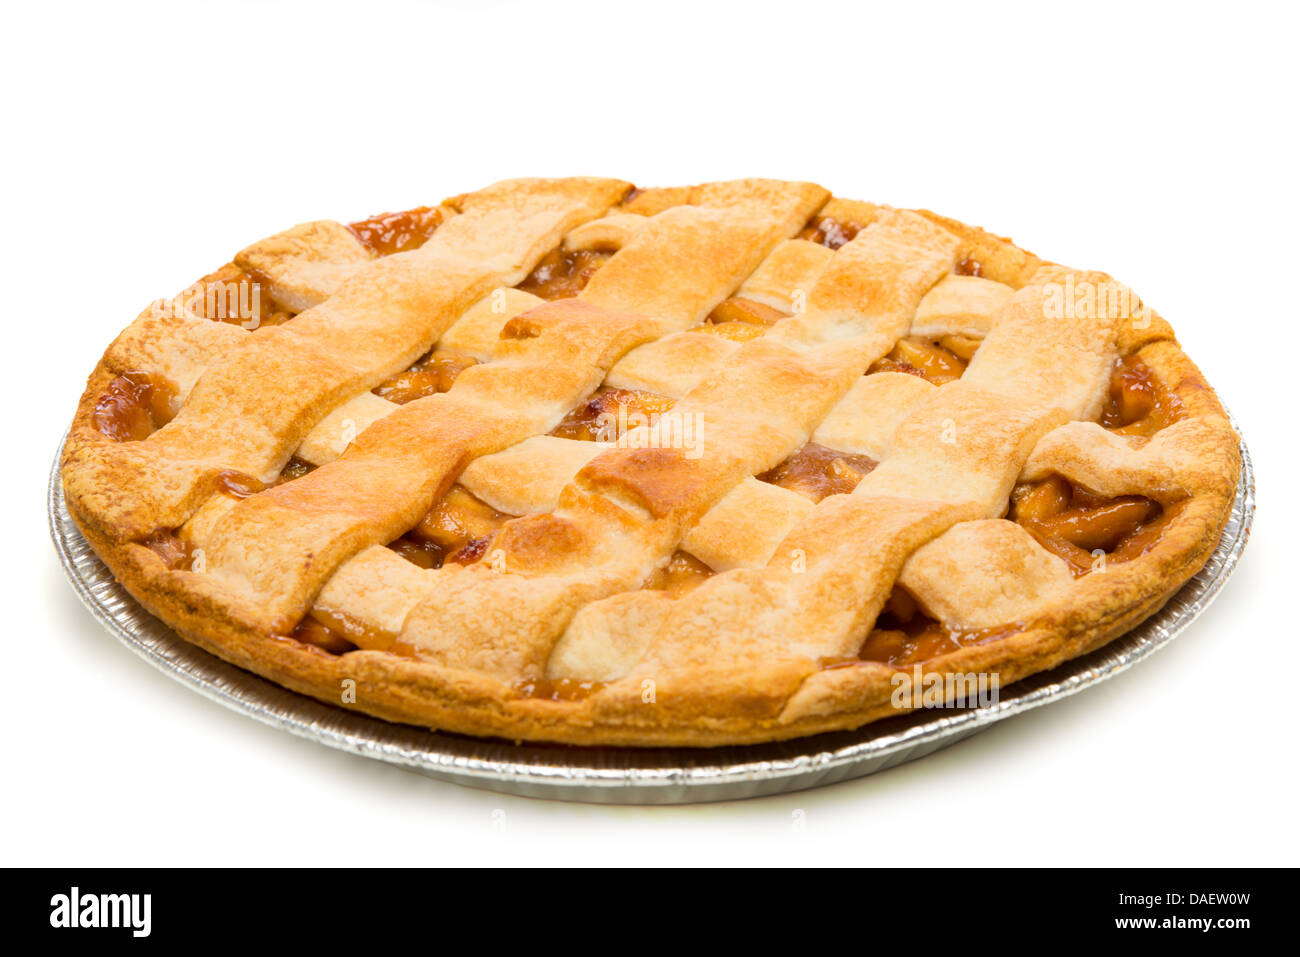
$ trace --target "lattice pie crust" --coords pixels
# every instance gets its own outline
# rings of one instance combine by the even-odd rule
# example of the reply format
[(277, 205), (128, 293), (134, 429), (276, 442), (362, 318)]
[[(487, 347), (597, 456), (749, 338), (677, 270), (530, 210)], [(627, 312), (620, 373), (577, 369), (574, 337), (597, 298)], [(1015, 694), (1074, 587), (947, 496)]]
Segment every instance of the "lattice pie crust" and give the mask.
[(70, 512), (104, 562), (146, 607), (194, 643), (289, 688), (391, 720), (478, 735), (584, 744), (693, 745), (758, 742), (857, 726), (895, 713), (895, 674), (997, 674), (1002, 685), (1098, 647), (1152, 613), (1203, 564), (1222, 531), (1238, 479), (1238, 441), (1215, 397), (1161, 318), (1106, 275), (1048, 264), (1004, 239), (933, 214), (832, 198), (816, 184), (753, 180), (641, 191), (615, 179), (511, 180), (428, 207), (351, 224), (309, 222), (254, 244), (181, 296), (151, 305), (110, 346), (90, 378), (67, 442), (62, 474)]

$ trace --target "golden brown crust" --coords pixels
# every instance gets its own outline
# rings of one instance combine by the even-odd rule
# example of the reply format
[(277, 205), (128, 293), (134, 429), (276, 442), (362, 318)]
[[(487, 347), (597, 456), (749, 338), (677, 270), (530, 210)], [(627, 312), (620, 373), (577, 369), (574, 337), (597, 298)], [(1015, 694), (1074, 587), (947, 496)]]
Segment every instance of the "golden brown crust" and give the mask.
[[(95, 406), (114, 377), (149, 357), (156, 324), (134, 326), (133, 339), (119, 337), (91, 375), (74, 419), (62, 466), (68, 511), (117, 579), (151, 612), (175, 628), (184, 638), (239, 666), (326, 702), (383, 718), (476, 735), (578, 744), (710, 746), (770, 741), (854, 727), (900, 712), (890, 700), (897, 668), (882, 663), (860, 662), (832, 668), (796, 655), (749, 655), (734, 661), (633, 671), (572, 700), (553, 700), (465, 654), (446, 655), (441, 663), (377, 650), (359, 650), (338, 656), (293, 640), (284, 634), (324, 577), (283, 606), (270, 606), (255, 580), (246, 597), (232, 596), (231, 577), (168, 569), (160, 556), (139, 541), (158, 527), (158, 513), (133, 499), (135, 486), (120, 480), (135, 467), (155, 468), (128, 446), (114, 446), (94, 425)], [(1134, 559), (1071, 583), (1059, 601), (1038, 608), (1023, 628), (987, 643), (971, 645), (924, 663), (925, 673), (997, 672), (1002, 686), (1104, 645), (1158, 609), (1200, 567), (1218, 541), (1232, 504), (1240, 465), (1237, 440), (1213, 391), (1158, 317), (1137, 331), (1121, 326), (1111, 341), (1120, 354), (1136, 352), (1163, 386), (1180, 400), (1183, 425), (1142, 443), (1116, 443), (1112, 437), (1085, 441), (1096, 443), (1092, 458), (1054, 436), (1052, 419), (1029, 421), (997, 449), (1025, 446), (1026, 469), (1079, 470), (1106, 467), (1113, 481), (1142, 482), (1157, 463), (1196, 461), (1204, 466), (1180, 472), (1178, 493), (1161, 494), (1175, 513), (1156, 545)], [(667, 449), (599, 457), (580, 474), (578, 486), (560, 495), (560, 512), (516, 525), (502, 544), (520, 563), (551, 575), (570, 568), (597, 528), (627, 526), (616, 534), (660, 547), (661, 533), (642, 530), (638, 507), (651, 518), (695, 521), (733, 484)], [(922, 215), (955, 238), (956, 258), (980, 258), (986, 276), (1019, 289), (1032, 283), (1040, 261), (997, 237), (929, 213)], [(920, 510), (901, 538), (881, 546), (881, 567), (894, 569), (862, 598), (870, 619), (908, 553), (981, 510), (958, 504)], [(623, 210), (650, 217), (685, 203), (707, 206), (772, 201), (769, 185), (636, 193)], [(834, 378), (846, 360), (840, 351), (799, 367), (777, 352), (781, 340), (745, 351), (747, 364), (787, 380), (778, 395), (807, 392), (819, 367)], [(169, 495), (164, 515), (187, 517), (212, 493), (205, 479), (213, 467), (165, 463), (160, 481), (185, 493)], [(190, 374), (239, 347), (241, 330), (223, 332), (188, 348), (180, 364)], [(614, 353), (606, 350), (592, 361), (603, 370), (648, 334), (633, 316)], [(812, 318), (782, 333), (801, 350), (820, 347)], [(790, 230), (789, 222), (737, 227), (757, 231), (770, 251)], [(588, 575), (559, 604), (584, 606), (583, 595), (609, 594)], [(498, 269), (512, 277), (539, 251), (510, 249)], [(477, 571), (450, 577), (457, 589), (498, 587)], [(612, 272), (596, 292), (622, 303), (632, 287), (616, 285)], [(656, 623), (674, 599), (633, 603)], [(825, 198), (802, 186), (800, 214), (806, 218)], [(622, 195), (600, 180), (598, 207), (608, 207)], [(284, 432), (289, 446), (297, 444), (315, 413)], [(765, 573), (755, 568), (735, 568), (734, 580), (762, 582)], [(698, 395), (719, 397), (725, 413), (727, 388), (709, 383)], [(470, 243), (491, 244), (469, 219), (463, 227)], [(552, 188), (527, 181), (523, 202)], [(447, 204), (471, 213), (478, 201), (464, 196)], [(809, 407), (813, 427), (824, 420), (830, 406)], [(736, 259), (737, 274), (753, 272), (757, 261)], [(451, 479), (432, 481), (419, 498), (428, 498)], [(628, 243), (648, 242), (645, 230), (628, 231)], [(439, 468), (454, 478), (463, 456)], [(942, 390), (964, 412), (963, 392)], [(899, 427), (920, 432), (925, 414)], [(725, 472), (757, 468), (738, 459)], [(553, 638), (541, 636), (542, 666)], [(242, 510), (248, 522), (268, 505)], [(620, 518), (612, 501), (633, 510)], [(385, 522), (410, 526), (405, 514)], [(539, 338), (538, 328), (524, 330), (526, 340)], [(353, 555), (363, 546), (353, 542), (342, 550)], [(572, 187), (590, 197), (591, 184)]]

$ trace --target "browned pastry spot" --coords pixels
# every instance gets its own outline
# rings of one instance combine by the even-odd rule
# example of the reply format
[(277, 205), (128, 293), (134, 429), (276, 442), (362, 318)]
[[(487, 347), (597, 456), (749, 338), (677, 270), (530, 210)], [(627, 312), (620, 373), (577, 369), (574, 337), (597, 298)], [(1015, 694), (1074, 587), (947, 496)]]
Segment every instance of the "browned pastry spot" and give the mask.
[(648, 423), (649, 417), (669, 411), (676, 402), (673, 398), (650, 392), (602, 387), (585, 402), (570, 412), (550, 434), (557, 437), (586, 441), (613, 441), (617, 439), (618, 423), (622, 420), (630, 427)]
[(111, 379), (106, 390), (97, 401), (92, 416), (93, 424), (100, 433), (116, 441), (141, 441), (171, 418), (175, 393), (169, 382), (142, 372), (125, 372)]
[(1073, 577), (1081, 577), (1093, 569), (1095, 562), (1094, 550), (1105, 552), (1107, 562), (1129, 561), (1153, 549), (1178, 512), (1181, 502), (1165, 507), (1150, 499), (1140, 496), (1101, 497), (1058, 475), (1054, 475), (1040, 482), (1018, 484), (1012, 492), (1009, 518), (1019, 523), (1044, 547), (1067, 562)]
[(948, 627), (926, 614), (914, 597), (902, 585), (896, 585), (862, 646), (857, 660), (884, 662), (898, 666), (923, 662), (962, 648), (1008, 637), (1024, 630), (1026, 623), (1020, 622), (968, 631)]
[(983, 266), (981, 262), (975, 259), (968, 257), (964, 257), (955, 266), (954, 271), (956, 275), (979, 277), (983, 275)]
[(837, 221), (829, 217), (815, 217), (799, 235), (798, 238), (812, 241), (835, 251), (849, 242), (865, 227), (858, 223)]
[(477, 364), (477, 359), (447, 350), (435, 350), (426, 356), (408, 370), (389, 379), (373, 389), (374, 394), (400, 405), (427, 396), (448, 391), (460, 373), (471, 366)]
[(423, 245), (443, 221), (443, 211), (435, 207), (422, 206), (407, 211), (379, 214), (346, 226), (361, 243), (379, 255), (384, 256), (416, 249)]
[(901, 372), (917, 376), (938, 385), (953, 381), (961, 377), (970, 359), (978, 348), (980, 340), (974, 337), (958, 335), (946, 335), (936, 341), (919, 336), (910, 336), (900, 340), (888, 354), (871, 365), (867, 374), (888, 371)]
[(759, 480), (798, 492), (816, 503), (830, 495), (852, 492), (858, 484), (878, 463), (868, 456), (837, 451), (810, 441), (798, 451), (774, 468), (757, 476)]
[(588, 250), (566, 251), (557, 249), (546, 255), (529, 275), (516, 288), (547, 300), (570, 298), (578, 295), (596, 272), (614, 253), (606, 251)]

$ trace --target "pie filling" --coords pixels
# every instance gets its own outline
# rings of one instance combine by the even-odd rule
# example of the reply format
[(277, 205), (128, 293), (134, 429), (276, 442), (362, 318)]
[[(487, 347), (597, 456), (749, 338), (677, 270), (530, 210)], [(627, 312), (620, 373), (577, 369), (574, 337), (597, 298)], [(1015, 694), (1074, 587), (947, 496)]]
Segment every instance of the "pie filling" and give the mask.
[(518, 680), (514, 685), (515, 692), (522, 697), (555, 701), (580, 701), (606, 686), (603, 682), (567, 678), (555, 679), (537, 677)]
[(444, 216), (441, 208), (422, 206), (407, 211), (381, 214), (350, 224), (346, 227), (362, 244), (380, 256), (384, 256), (416, 249), (423, 245), (443, 221)]
[(97, 402), (92, 417), (93, 424), (99, 432), (116, 441), (141, 441), (171, 419), (174, 413), (175, 394), (172, 385), (161, 378), (141, 372), (125, 372), (111, 380), (106, 390)]
[(567, 414), (550, 434), (557, 437), (583, 441), (614, 442), (629, 429), (652, 423), (652, 417), (669, 411), (675, 404), (675, 399), (652, 392), (601, 387), (590, 398)]
[(380, 651), (410, 659), (418, 658), (416, 651), (409, 643), (399, 641), (395, 635), (375, 629), (347, 616), (313, 608), (298, 624), (289, 636), (275, 636), (282, 641), (290, 641), (332, 655), (339, 655), (359, 649)]
[(297, 642), (316, 647), (333, 655), (339, 655), (356, 649), (358, 646), (343, 634), (335, 630), (309, 614), (297, 625), (291, 637)]
[(655, 571), (643, 587), (652, 590), (661, 591), (675, 597), (689, 592), (713, 575), (714, 571), (707, 565), (687, 552), (676, 550), (665, 565)]
[(294, 317), (295, 313), (277, 306), (267, 293), (271, 282), (259, 272), (242, 268), (231, 263), (200, 279), (193, 288), (194, 292), (184, 300), (188, 311), (199, 317), (241, 326), (253, 330), (266, 326), (279, 325)]
[(851, 493), (858, 484), (878, 463), (867, 455), (840, 452), (810, 441), (801, 449), (774, 468), (756, 477), (761, 480), (799, 493), (818, 503), (828, 495)]
[(316, 466), (309, 463), (294, 456), (286, 465), (281, 474), (277, 479), (276, 484), (282, 484), (302, 477), (314, 470)]
[(936, 385), (941, 385), (960, 378), (982, 341), (977, 337), (951, 334), (935, 339), (918, 336), (910, 336), (898, 341), (890, 352), (870, 366), (868, 374), (887, 371), (900, 372), (920, 377)]
[(1065, 561), (1076, 579), (1111, 562), (1129, 561), (1151, 550), (1160, 540), (1164, 531), (1179, 511), (1181, 502), (1164, 507), (1149, 498), (1134, 495), (1106, 498), (1093, 493), (1059, 475), (1054, 475), (1041, 482), (1018, 484), (1012, 492), (1009, 518), (1022, 526), (1045, 548)]
[(716, 335), (737, 342), (749, 341), (764, 334), (770, 326), (791, 314), (774, 307), (745, 297), (731, 297), (718, 305), (694, 331)]
[[(857, 660), (879, 662), (900, 666), (923, 662), (967, 646), (980, 644), (1017, 634), (1025, 629), (1024, 623), (1016, 622), (983, 629), (966, 631), (949, 627), (926, 614), (914, 597), (903, 586), (895, 585), (873, 628), (862, 645)], [(849, 661), (831, 663), (836, 665), (853, 664)]]
[(817, 216), (799, 233), (798, 238), (811, 241), (835, 251), (853, 239), (864, 227), (858, 223), (837, 221), (829, 217)]
[(168, 569), (177, 570), (189, 570), (193, 558), (192, 545), (171, 531), (162, 530), (157, 532), (141, 543), (156, 553), (162, 560)]
[(387, 380), (374, 388), (373, 393), (397, 404), (403, 404), (431, 395), (448, 391), (462, 371), (477, 363), (476, 359), (453, 351), (435, 349), (407, 370)]
[(1148, 438), (1160, 430), (1182, 419), (1187, 412), (1177, 394), (1162, 385), (1152, 369), (1135, 354), (1117, 359), (1111, 378), (1108, 393), (1099, 421), (1102, 426), (1119, 434)]
[(603, 264), (614, 254), (609, 251), (585, 250), (568, 251), (556, 249), (544, 257), (530, 275), (523, 280), (516, 288), (547, 300), (570, 298), (577, 296)]
[(449, 562), (466, 566), (483, 558), (494, 535), (512, 516), (497, 511), (473, 495), (461, 485), (454, 485), (430, 510), (414, 528), (387, 546), (421, 568), (436, 569)]

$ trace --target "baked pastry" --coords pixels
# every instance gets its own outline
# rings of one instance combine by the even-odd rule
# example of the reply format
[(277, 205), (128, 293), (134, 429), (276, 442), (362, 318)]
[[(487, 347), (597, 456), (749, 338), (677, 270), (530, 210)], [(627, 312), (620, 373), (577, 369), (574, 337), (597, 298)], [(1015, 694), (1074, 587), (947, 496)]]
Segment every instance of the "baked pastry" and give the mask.
[(615, 179), (511, 180), (422, 208), (354, 223), (310, 222), (255, 243), (176, 298), (153, 303), (109, 347), (90, 378), (65, 447), (62, 471), (68, 509), (96, 551), (140, 603), (194, 643), (284, 686), (383, 718), (470, 734), (568, 743), (695, 746), (757, 742), (854, 727), (898, 712), (897, 674), (996, 675), (1001, 686), (1103, 645), (1158, 609), (1204, 562), (1218, 541), (1239, 481), (1238, 440), (1218, 401), (1159, 316), (1107, 275), (1051, 265), (1001, 238), (934, 214), (833, 198), (816, 184), (755, 180), (642, 190)]

